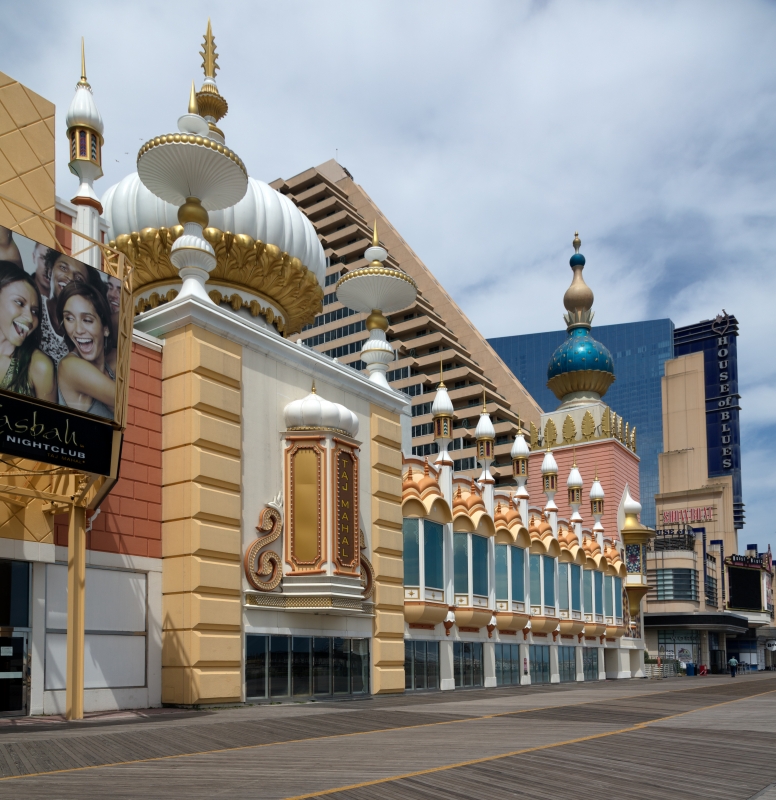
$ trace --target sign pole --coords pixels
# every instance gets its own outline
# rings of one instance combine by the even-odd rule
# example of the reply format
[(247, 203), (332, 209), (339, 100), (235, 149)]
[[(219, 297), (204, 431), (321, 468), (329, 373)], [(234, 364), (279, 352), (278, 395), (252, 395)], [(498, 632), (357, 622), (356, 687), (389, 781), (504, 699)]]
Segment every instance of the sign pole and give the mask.
[(86, 540), (86, 508), (72, 503), (70, 513), (68, 544), (68, 597), (67, 642), (66, 697), (66, 717), (68, 721), (83, 719), (84, 707), (84, 690), (85, 600)]

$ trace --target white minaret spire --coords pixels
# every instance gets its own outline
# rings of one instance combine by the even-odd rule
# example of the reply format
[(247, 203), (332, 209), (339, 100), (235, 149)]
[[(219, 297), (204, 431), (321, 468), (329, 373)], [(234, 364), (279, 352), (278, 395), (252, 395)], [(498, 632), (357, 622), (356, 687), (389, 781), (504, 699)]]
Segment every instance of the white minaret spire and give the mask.
[[(84, 41), (82, 37), (81, 46), (81, 77), (76, 86), (76, 91), (66, 116), (67, 132), (70, 154), (69, 168), (80, 180), (79, 190), (71, 202), (78, 207), (73, 227), (92, 239), (99, 240), (99, 219), (103, 209), (93, 187), (93, 182), (102, 177), (101, 154), (104, 127), (103, 122), (94, 100), (91, 87), (86, 76)], [(72, 255), (98, 269), (101, 265), (101, 255), (98, 248), (79, 237), (73, 237)]]

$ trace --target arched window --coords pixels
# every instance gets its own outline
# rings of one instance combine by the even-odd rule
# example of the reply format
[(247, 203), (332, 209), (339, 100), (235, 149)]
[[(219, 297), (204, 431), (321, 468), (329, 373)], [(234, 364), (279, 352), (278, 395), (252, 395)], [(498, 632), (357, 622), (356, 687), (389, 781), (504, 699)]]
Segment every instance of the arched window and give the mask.
[(86, 132), (82, 130), (78, 132), (79, 138), (79, 157), (87, 157), (87, 147)]

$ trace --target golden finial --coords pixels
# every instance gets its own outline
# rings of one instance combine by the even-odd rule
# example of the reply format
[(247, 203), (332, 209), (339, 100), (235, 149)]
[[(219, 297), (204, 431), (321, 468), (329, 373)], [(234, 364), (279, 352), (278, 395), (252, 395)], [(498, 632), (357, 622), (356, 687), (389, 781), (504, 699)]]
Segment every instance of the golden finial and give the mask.
[(576, 462), (575, 447), (573, 447), (573, 468), (575, 468), (577, 467)]
[(444, 383), (443, 380), (443, 358), (441, 354), (440, 355), (440, 379), (439, 388), (446, 388)]
[(483, 406), (482, 413), (487, 413), (485, 389), (483, 387)]
[(311, 391), (312, 394), (316, 394), (317, 393), (316, 390), (315, 380), (313, 379)]
[(374, 225), (373, 234), (372, 247), (379, 247), (379, 241), (377, 229), (377, 221), (375, 218)]
[(217, 63), (218, 55), (216, 51), (216, 46), (212, 30), (210, 18), (209, 17), (206, 33), (204, 37), (204, 42), (203, 49), (200, 54), (203, 59), (202, 65), (206, 79), (207, 78), (215, 79), (216, 72), (219, 67)]
[(574, 248), (575, 252), (579, 252), (581, 245), (581, 240), (579, 239), (579, 235), (578, 231), (575, 231), (575, 236), (572, 243)]
[(89, 86), (88, 81), (86, 76), (85, 53), (84, 36), (81, 39), (81, 76), (78, 85)]
[(594, 481), (598, 481), (597, 468), (597, 464), (594, 471), (595, 473)]
[(188, 108), (188, 113), (191, 114), (199, 115), (199, 109), (196, 94), (194, 81), (192, 81), (189, 101)]

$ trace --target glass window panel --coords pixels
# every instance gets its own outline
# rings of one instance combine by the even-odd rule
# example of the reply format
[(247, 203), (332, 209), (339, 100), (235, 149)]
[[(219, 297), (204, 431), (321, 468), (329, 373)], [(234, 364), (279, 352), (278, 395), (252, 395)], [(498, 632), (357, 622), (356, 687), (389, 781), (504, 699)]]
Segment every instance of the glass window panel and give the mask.
[(581, 598), (581, 576), (582, 568), (578, 565), (570, 565), (571, 575), (571, 607), (573, 611), (582, 611)]
[(504, 658), (503, 649), (503, 645), (499, 644), (495, 644), (495, 657), (496, 677), (497, 685), (504, 685), (503, 664)]
[(589, 570), (583, 570), (584, 605), (584, 613), (593, 614), (593, 573)]
[(531, 554), (529, 559), (530, 581), (530, 600), (533, 605), (541, 605), (541, 556), (536, 554)]
[(548, 556), (543, 556), (544, 576), (544, 605), (549, 606), (555, 606), (556, 602), (555, 587), (555, 559)]
[(266, 698), (266, 660), (267, 636), (261, 635), (247, 634), (246, 639), (246, 697), (251, 698)]
[(269, 644), (269, 674), (270, 696), (275, 697), (289, 696), (289, 653), (290, 637), (271, 636)]
[(607, 575), (604, 579), (605, 586), (604, 597), (604, 601), (605, 615), (611, 617), (614, 615), (613, 598), (613, 576)]
[(294, 696), (311, 695), (311, 639), (308, 637), (293, 637), (292, 648), (292, 692)]
[(453, 661), (455, 687), (459, 688), (463, 685), (462, 681), (463, 673), (463, 643), (459, 642), (454, 642)]
[(369, 690), (369, 639), (351, 639), (351, 668), (352, 690), (352, 694), (367, 694)]
[(558, 597), (560, 609), (567, 610), (569, 609), (569, 581), (568, 572), (569, 565), (566, 563), (562, 563), (558, 565)]
[(350, 689), (349, 672), (349, 641), (342, 638), (332, 638), (332, 672), (333, 694), (344, 694), (349, 693)]
[(520, 671), (521, 663), (520, 665), (519, 645), (515, 644), (510, 645), (511, 651), (512, 682), (515, 686), (520, 684)]
[(623, 602), (622, 579), (619, 577), (615, 577), (614, 582), (615, 615), (618, 619), (623, 617)]
[(483, 686), (483, 647), (482, 643), (472, 643), (472, 686)]
[(603, 573), (596, 571), (594, 573), (595, 605), (595, 613), (599, 615), (603, 614)]
[(413, 671), (414, 663), (414, 641), (405, 641), (405, 660), (404, 664), (405, 672), (405, 690), (412, 690), (414, 685)]
[(330, 647), (331, 639), (322, 637), (317, 637), (313, 639), (313, 686), (315, 694), (331, 694), (331, 670)]
[(28, 562), (0, 560), (0, 626), (17, 627), (29, 627), (29, 566)]
[(439, 642), (427, 642), (427, 689), (439, 689)]
[(468, 534), (464, 533), (454, 533), (454, 589), (455, 593), (463, 594), (468, 593)]
[(403, 521), (403, 531), (404, 547), (403, 551), (404, 571), (404, 585), (409, 586), (419, 586), (419, 523), (418, 519), (405, 518)]
[(511, 576), (512, 590), (512, 600), (518, 602), (525, 602), (525, 550), (517, 547), (510, 547), (511, 555), (511, 564), (512, 572)]
[(415, 641), (415, 648), (414, 689), (426, 689), (426, 641)]
[(505, 601), (509, 600), (508, 589), (508, 545), (496, 545), (495, 550), (496, 593), (496, 599)]
[(473, 676), (472, 647), (472, 643), (468, 642), (463, 642), (463, 685), (470, 688), (473, 684)]
[(444, 590), (444, 583), (443, 566), (444, 562), (443, 553), (443, 529), (442, 525), (425, 519), (424, 526), (425, 587)]
[(488, 540), (484, 537), (476, 535), (472, 535), (472, 567), (473, 593), (479, 595), (488, 595)]

